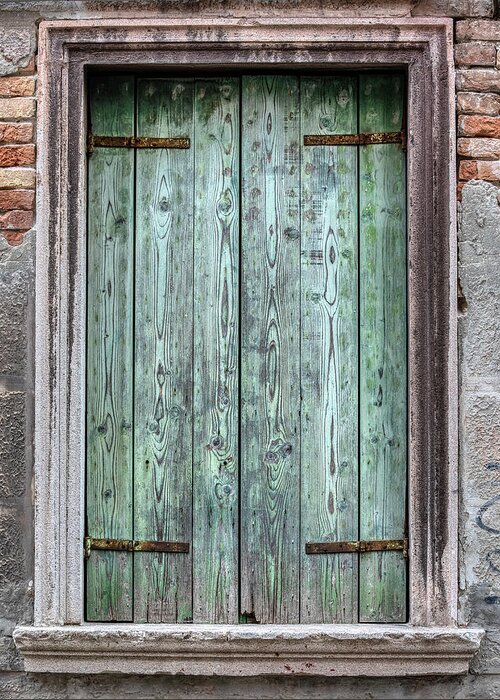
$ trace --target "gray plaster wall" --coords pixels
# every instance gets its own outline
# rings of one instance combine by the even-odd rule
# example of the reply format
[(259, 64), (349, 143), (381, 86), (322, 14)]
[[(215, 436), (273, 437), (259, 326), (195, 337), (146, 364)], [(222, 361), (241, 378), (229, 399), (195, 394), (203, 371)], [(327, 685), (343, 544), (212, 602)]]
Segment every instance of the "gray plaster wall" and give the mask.
[[(12, 247), (0, 239), (0, 697), (7, 698), (349, 698), (500, 698), (500, 224), (499, 188), (491, 183), (472, 181), (463, 188), (458, 231), (460, 289), (456, 306), (459, 317), (460, 383), (460, 613), (463, 624), (481, 625), (488, 631), (480, 652), (466, 677), (391, 679), (220, 678), (113, 676), (69, 676), (25, 673), (11, 637), (16, 624), (33, 620), (33, 514), (32, 491), (34, 272), (35, 229), (28, 233), (21, 245)], [(174, 3), (169, 0), (145, 0), (108, 2), (84, 0), (3, 0), (0, 4), (0, 75), (8, 75), (27, 65), (36, 51), (36, 26), (41, 18), (89, 17), (111, 12), (122, 16), (170, 12)], [(493, 0), (389, 0), (385, 2), (336, 0), (322, 4), (342, 16), (383, 16), (440, 15), (456, 17), (492, 17), (495, 11)], [(195, 6), (222, 15), (229, 10), (226, 2), (181, 0), (175, 3), (176, 11)], [(309, 5), (301, 0), (266, 0), (255, 6), (300, 8)]]

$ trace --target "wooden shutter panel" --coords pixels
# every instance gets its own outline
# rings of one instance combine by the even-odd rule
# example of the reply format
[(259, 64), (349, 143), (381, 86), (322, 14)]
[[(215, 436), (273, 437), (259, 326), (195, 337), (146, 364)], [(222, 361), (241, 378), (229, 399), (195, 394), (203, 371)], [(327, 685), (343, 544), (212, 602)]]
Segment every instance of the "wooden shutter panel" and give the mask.
[[(88, 174), (88, 270), (89, 281), (87, 297), (88, 319), (87, 352), (87, 533), (94, 538), (117, 538), (129, 540), (133, 537), (132, 489), (133, 469), (133, 409), (132, 405), (133, 377), (133, 311), (134, 229), (133, 214), (134, 182), (134, 153), (129, 149), (101, 148), (95, 150), (89, 159)], [(133, 620), (132, 599), (133, 553), (92, 550), (86, 566), (86, 611), (88, 620), (105, 620), (128, 621)], [(90, 117), (93, 134), (106, 136), (130, 136), (134, 134), (134, 79), (128, 76), (98, 77), (90, 82)]]
[[(193, 251), (193, 149), (145, 148), (136, 151), (135, 366), (134, 536), (138, 540), (192, 542), (192, 437)], [(134, 619), (138, 622), (184, 622), (192, 619), (192, 551), (183, 554), (173, 553), (138, 552), (134, 554)], [(193, 142), (193, 102), (194, 84), (192, 80), (139, 79), (137, 85), (137, 135), (141, 137), (188, 138)]]
[(297, 622), (299, 618), (300, 453), (300, 250), (299, 80), (293, 76), (257, 76), (243, 78), (242, 87), (242, 303), (241, 324), (241, 613), (250, 616), (249, 621), (283, 623)]
[[(330, 77), (267, 76), (194, 80), (111, 76), (91, 80), (90, 116), (94, 136), (127, 137), (118, 149), (101, 142), (89, 158), (88, 254), (87, 533), (94, 538), (117, 538), (128, 552), (91, 550), (87, 565), (87, 620), (295, 623), (300, 622), (404, 622), (406, 618), (406, 562), (400, 550), (307, 554), (304, 544), (403, 539), (405, 535), (407, 448), (406, 250), (405, 155), (394, 134), (387, 143), (366, 144), (366, 133), (399, 132), (403, 126), (404, 80), (399, 74), (368, 74)], [(174, 552), (143, 551), (131, 543), (143, 541), (189, 543)], [(159, 148), (161, 138), (181, 139), (181, 149)]]
[[(405, 156), (400, 144), (360, 145), (360, 464), (360, 538), (365, 540), (398, 539), (405, 537), (405, 523), (407, 476), (407, 368), (406, 293), (406, 212)], [(406, 622), (406, 562), (401, 551), (367, 553), (360, 555), (360, 571), (359, 592), (361, 622)], [(404, 84), (403, 75), (366, 75), (360, 75), (360, 132), (399, 132), (403, 127)]]
[(193, 566), (194, 596), (193, 613), (195, 622), (235, 623), (238, 619), (238, 491), (239, 465), (238, 456), (239, 278), (239, 78), (225, 78), (218, 80), (198, 80), (195, 89), (195, 181), (194, 320), (194, 419)]
[[(301, 420), (301, 543), (358, 539), (358, 195), (357, 148), (352, 146), (303, 146), (301, 194), (301, 375), (302, 397)], [(307, 555), (301, 545), (301, 622), (337, 623), (357, 621), (358, 585), (358, 554), (339, 554)], [(301, 78), (302, 139), (309, 134), (357, 134), (357, 76)]]

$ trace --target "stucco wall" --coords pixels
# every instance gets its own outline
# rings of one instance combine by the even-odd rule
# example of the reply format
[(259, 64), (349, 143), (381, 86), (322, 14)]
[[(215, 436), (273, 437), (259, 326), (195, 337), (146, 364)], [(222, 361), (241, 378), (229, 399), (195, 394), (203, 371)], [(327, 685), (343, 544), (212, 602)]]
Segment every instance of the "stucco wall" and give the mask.
[[(186, 7), (223, 15), (231, 10), (228, 3), (158, 0), (107, 2), (75, 0), (4, 0), (0, 7), (0, 115), (0, 697), (80, 698), (131, 697), (325, 698), (368, 697), (484, 698), (500, 697), (500, 329), (498, 270), (500, 266), (500, 73), (499, 68), (500, 22), (494, 20), (494, 0), (399, 0), (316, 3), (318, 14), (327, 8), (338, 16), (450, 16), (456, 18), (457, 58), (459, 181), (459, 289), (457, 295), (460, 354), (460, 613), (463, 624), (482, 625), (488, 633), (467, 677), (400, 680), (267, 678), (260, 679), (82, 676), (26, 675), (11, 638), (15, 624), (32, 620), (33, 536), (32, 482), (34, 251), (37, 218), (33, 209), (36, 159), (33, 147), (36, 124), (36, 25), (41, 18), (95, 17), (111, 12), (115, 16), (141, 16), (183, 11)], [(254, 3), (257, 10), (269, 12), (291, 6), (298, 12), (303, 4), (300, 0)]]

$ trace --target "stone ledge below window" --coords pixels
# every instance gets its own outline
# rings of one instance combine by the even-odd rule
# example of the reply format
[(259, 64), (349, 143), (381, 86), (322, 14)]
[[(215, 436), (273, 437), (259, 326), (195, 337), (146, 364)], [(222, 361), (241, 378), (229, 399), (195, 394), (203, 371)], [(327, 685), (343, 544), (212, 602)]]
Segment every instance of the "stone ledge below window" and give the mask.
[(443, 627), (414, 627), (407, 625), (206, 625), (199, 624), (159, 625), (114, 624), (110, 623), (39, 627), (19, 626), (14, 633), (15, 642), (24, 658), (25, 670), (30, 672), (81, 673), (172, 674), (230, 676), (284, 675), (367, 676), (452, 675), (466, 673), (471, 659), (478, 650), (484, 631), (480, 629)]

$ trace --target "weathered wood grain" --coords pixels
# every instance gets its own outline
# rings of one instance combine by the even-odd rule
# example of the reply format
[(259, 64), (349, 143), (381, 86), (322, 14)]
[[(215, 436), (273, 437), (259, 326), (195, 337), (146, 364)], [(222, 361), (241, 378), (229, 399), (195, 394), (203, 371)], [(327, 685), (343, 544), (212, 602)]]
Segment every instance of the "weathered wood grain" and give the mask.
[(297, 77), (279, 76), (255, 76), (242, 78), (242, 239), (241, 348), (241, 593), (240, 611), (244, 619), (265, 623), (293, 623), (299, 621), (300, 449), (300, 311), (299, 116), (299, 86)]
[(133, 76), (123, 75), (100, 75), (89, 78), (90, 122), (89, 126), (91, 134), (99, 136), (133, 136), (135, 128), (135, 80)]
[[(406, 295), (406, 212), (405, 156), (399, 144), (360, 146), (360, 458), (360, 539), (401, 539), (405, 533), (405, 511), (407, 479), (407, 360)], [(400, 552), (366, 553), (360, 556), (360, 622), (404, 622), (406, 618), (406, 563)], [(402, 123), (404, 98), (403, 75), (375, 75), (360, 75), (360, 132), (400, 131)]]
[[(185, 150), (169, 149), (141, 149), (137, 153), (135, 340), (135, 368), (134, 531), (136, 539), (192, 542), (192, 375), (193, 312), (193, 148)], [(184, 622), (192, 619), (192, 554), (134, 553), (134, 618), (136, 622)], [(139, 79), (137, 86), (137, 135), (152, 137), (193, 137), (193, 104), (194, 82), (190, 80)]]
[[(350, 146), (303, 146), (301, 172), (301, 382), (302, 390), (301, 437), (301, 622), (318, 623), (341, 623), (357, 621), (358, 576), (358, 554), (326, 554), (315, 556), (305, 554), (304, 542), (358, 540), (358, 237), (357, 148)], [(357, 77), (301, 78), (301, 134), (352, 134), (357, 132)]]
[[(133, 236), (134, 154), (130, 149), (95, 149), (89, 160), (88, 185), (88, 245), (87, 342), (87, 472), (86, 487), (88, 535), (99, 538), (132, 538), (132, 466), (133, 431), (132, 398), (133, 372)], [(92, 551), (86, 566), (86, 616), (89, 621), (132, 621), (132, 584), (133, 566), (131, 553)], [(106, 135), (132, 135), (134, 114), (134, 79), (126, 76), (98, 77), (90, 83), (90, 103), (91, 127), (95, 133)]]
[[(87, 533), (96, 538), (192, 541), (191, 555), (92, 551), (87, 566), (87, 619), (147, 622), (250, 622), (401, 622), (406, 620), (406, 564), (400, 552), (305, 555), (305, 541), (400, 539), (405, 535), (407, 451), (406, 244), (405, 157), (400, 145), (316, 146), (299, 148), (305, 134), (400, 131), (403, 117), (404, 83), (402, 74), (365, 74), (355, 77), (246, 76), (241, 79), (138, 79), (138, 136), (190, 137), (191, 150), (96, 149), (89, 160), (87, 415)], [(92, 133), (105, 136), (134, 135), (134, 79), (127, 76), (94, 77), (90, 83)], [(240, 154), (242, 162), (240, 235)], [(239, 299), (241, 277), (241, 339)]]
[(193, 618), (195, 622), (235, 623), (238, 619), (238, 481), (239, 469), (238, 436), (239, 238), (239, 102), (239, 78), (222, 78), (211, 80), (197, 80), (195, 88), (195, 209), (194, 293), (194, 447)]

